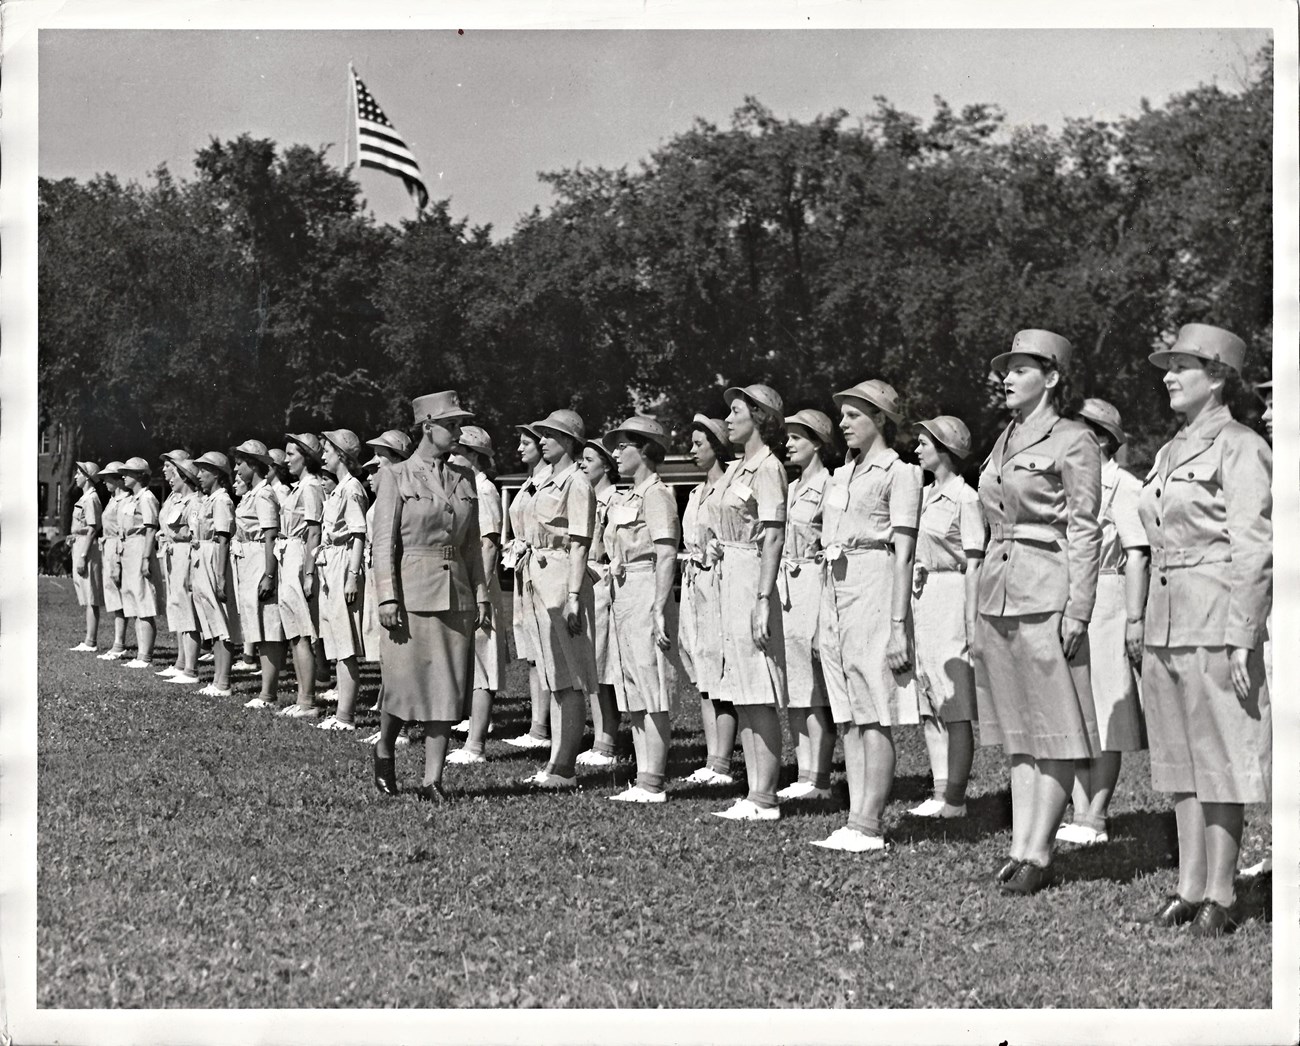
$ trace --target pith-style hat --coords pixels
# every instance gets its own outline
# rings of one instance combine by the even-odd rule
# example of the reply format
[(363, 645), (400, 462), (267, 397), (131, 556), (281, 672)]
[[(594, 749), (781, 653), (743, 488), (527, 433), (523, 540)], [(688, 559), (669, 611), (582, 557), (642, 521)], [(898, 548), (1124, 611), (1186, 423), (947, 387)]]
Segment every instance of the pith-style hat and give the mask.
[(442, 421), (474, 418), (473, 413), (464, 410), (459, 403), (458, 393), (454, 389), (416, 397), (411, 403), (416, 423), (428, 421)]
[(1263, 402), (1267, 404), (1273, 393), (1273, 379), (1265, 380), (1254, 384), (1253, 389), (1258, 398)]
[(297, 445), (305, 457), (313, 461), (318, 465), (322, 463), (322, 446), (319, 438), (315, 434), (304, 433), (302, 434), (286, 434), (286, 440)]
[(477, 453), (484, 456), (490, 461), (494, 460), (494, 450), (490, 434), (482, 426), (472, 425), (462, 426), (459, 442), (460, 447)]
[(574, 439), (581, 443), (585, 443), (585, 425), (580, 415), (575, 411), (568, 409), (558, 409), (550, 413), (547, 418), (537, 422), (533, 426), (539, 433), (546, 432), (556, 432)]
[(387, 430), (379, 436), (365, 442), (369, 447), (384, 448), (396, 454), (403, 460), (409, 458), (413, 448), (411, 439), (404, 431), (393, 429), (395, 430)]
[(209, 451), (194, 460), (194, 465), (224, 474), (228, 481), (233, 477), (229, 461), (226, 455), (215, 451)]
[(743, 387), (731, 387), (726, 389), (723, 394), (724, 402), (729, 406), (737, 396), (742, 396), (751, 402), (759, 405), (779, 416), (783, 416), (783, 403), (779, 394), (769, 386), (760, 383), (756, 383)]
[(1151, 353), (1148, 358), (1152, 364), (1162, 369), (1168, 369), (1170, 358), (1175, 352), (1210, 361), (1218, 361), (1240, 374), (1246, 350), (1246, 343), (1236, 335), (1222, 328), (1210, 325), (1194, 323), (1183, 325), (1179, 330), (1177, 338), (1171, 348)]
[(900, 399), (896, 390), (889, 384), (879, 379), (867, 379), (850, 388), (834, 394), (832, 398), (836, 405), (842, 405), (844, 399), (856, 399), (875, 406), (897, 424), (901, 424), (902, 416)]
[(806, 430), (823, 444), (832, 444), (834, 437), (834, 422), (824, 413), (814, 409), (802, 409), (784, 419), (786, 426), (798, 426)]
[(97, 464), (91, 461), (80, 461), (76, 463), (76, 468), (82, 472), (90, 479), (94, 479), (99, 475), (100, 470)]
[(361, 448), (362, 444), (358, 436), (351, 430), (340, 429), (327, 431), (321, 434), (323, 439), (330, 443), (340, 454), (353, 463), (359, 462)]
[(658, 445), (666, 452), (669, 447), (669, 436), (661, 424), (654, 419), (640, 415), (634, 415), (602, 437), (602, 442), (608, 450), (613, 451), (618, 441), (619, 436), (625, 434), (636, 435), (650, 440)]
[(241, 457), (260, 462), (269, 466), (272, 462), (266, 446), (262, 441), (254, 439), (247, 439), (237, 446), (232, 448), (229, 455), (233, 458)]
[(1046, 330), (1038, 329), (1026, 329), (1016, 333), (1009, 351), (995, 356), (990, 362), (990, 369), (995, 372), (1002, 371), (1013, 354), (1023, 354), (1051, 362), (1059, 372), (1065, 372), (1068, 368), (1072, 352), (1072, 344), (1062, 336)]
[(971, 449), (971, 438), (969, 430), (965, 423), (954, 416), (941, 415), (931, 419), (918, 422), (916, 427), (924, 430), (945, 449), (955, 456), (964, 459), (968, 457)]
[(711, 418), (698, 413), (693, 416), (691, 430), (700, 429), (712, 435), (719, 446), (725, 449), (729, 449), (729, 441), (725, 426), (725, 422), (720, 419)]
[(618, 468), (610, 450), (606, 448), (602, 442), (597, 440), (588, 440), (583, 443), (584, 448), (589, 448), (596, 452), (605, 463), (607, 472), (615, 477), (618, 473)]
[(151, 476), (152, 470), (147, 460), (142, 457), (134, 456), (119, 466), (119, 472), (124, 473), (129, 473), (146, 476)]
[(192, 458), (188, 452), (182, 449), (177, 449), (165, 453), (161, 455), (161, 460), (174, 464), (180, 461), (188, 461)]
[(107, 463), (99, 473), (99, 478), (120, 478), (123, 465), (121, 461), (114, 460)]
[(1098, 398), (1087, 398), (1078, 413), (1079, 417), (1083, 418), (1101, 427), (1114, 436), (1118, 444), (1123, 445), (1126, 441), (1126, 436), (1123, 430), (1120, 413), (1113, 405), (1106, 401)]

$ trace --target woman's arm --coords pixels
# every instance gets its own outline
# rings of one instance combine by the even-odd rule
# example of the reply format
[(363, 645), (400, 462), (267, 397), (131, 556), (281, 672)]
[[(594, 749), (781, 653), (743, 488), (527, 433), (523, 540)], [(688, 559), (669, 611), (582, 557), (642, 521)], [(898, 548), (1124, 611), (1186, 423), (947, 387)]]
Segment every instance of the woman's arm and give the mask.
[(886, 663), (893, 672), (905, 671), (911, 664), (907, 630), (907, 625), (910, 615), (913, 568), (916, 540), (916, 530), (905, 527), (894, 527), (892, 541), (894, 550), (892, 576), (889, 638), (886, 647)]
[(751, 614), (751, 632), (754, 643), (761, 650), (766, 651), (770, 635), (769, 611), (771, 598), (779, 568), (784, 541), (785, 522), (781, 521), (763, 522), (760, 570), (756, 602)]
[(656, 582), (653, 612), (653, 628), (655, 641), (660, 649), (667, 650), (672, 644), (666, 625), (666, 608), (671, 597), (676, 570), (677, 543), (668, 538), (654, 541)]
[(978, 614), (978, 594), (980, 574), (984, 559), (983, 553), (966, 551), (966, 568), (964, 576), (964, 623), (968, 646), (974, 654), (974, 641), (976, 621)]
[(1061, 621), (1060, 634), (1063, 652), (1068, 660), (1074, 658), (1085, 636), (1095, 602), (1101, 550), (1101, 526), (1098, 518), (1101, 494), (1101, 460), (1096, 441), (1082, 424), (1075, 424), (1062, 436), (1063, 446), (1059, 464), (1061, 479), (1066, 499), (1068, 594)]

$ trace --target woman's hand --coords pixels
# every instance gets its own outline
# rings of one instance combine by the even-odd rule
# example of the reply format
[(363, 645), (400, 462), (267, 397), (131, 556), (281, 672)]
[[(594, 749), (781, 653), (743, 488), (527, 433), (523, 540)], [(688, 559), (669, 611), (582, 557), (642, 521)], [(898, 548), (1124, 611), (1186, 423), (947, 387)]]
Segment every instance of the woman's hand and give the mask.
[(112, 580), (114, 585), (120, 587), (122, 580), (122, 569), (120, 559), (114, 566), (111, 572)]
[(359, 587), (358, 580), (359, 575), (349, 570), (347, 573), (344, 588), (344, 595), (345, 601), (349, 606), (356, 602)]
[(258, 587), (258, 597), (260, 602), (267, 602), (271, 601), (275, 598), (276, 584), (276, 577), (272, 573), (267, 573), (259, 580)]
[(770, 636), (770, 597), (765, 595), (758, 597), (751, 613), (751, 633), (754, 644), (761, 651), (766, 652), (767, 646)]
[(316, 575), (314, 570), (303, 570), (301, 575), (303, 592), (305, 597), (309, 599), (312, 597), (315, 586)]
[(480, 601), (478, 604), (478, 610), (476, 624), (478, 629), (486, 633), (492, 632), (493, 623), (492, 604), (488, 601)]
[(1228, 647), (1230, 674), (1237, 699), (1243, 703), (1249, 698), (1251, 687), (1248, 660), (1250, 651), (1246, 648)]
[(82, 559), (81, 562), (77, 563), (75, 569), (78, 576), (83, 577), (88, 576), (88, 559)]
[(567, 627), (571, 635), (576, 636), (581, 634), (583, 630), (580, 612), (580, 601), (578, 593), (570, 593), (566, 599), (565, 618)]
[(972, 621), (967, 621), (965, 628), (965, 632), (967, 639), (967, 645), (972, 660), (982, 655), (982, 649), (977, 642), (977, 631), (976, 622)]
[(1078, 652), (1087, 632), (1087, 623), (1063, 615), (1059, 631), (1061, 644), (1064, 655), (1067, 660), (1072, 660)]
[(664, 611), (656, 610), (653, 615), (652, 626), (653, 638), (658, 648), (664, 652), (671, 647), (671, 639), (667, 632)]
[(385, 602), (379, 608), (379, 622), (381, 626), (391, 631), (399, 626), (399, 609), (396, 602)]
[(1128, 657), (1133, 664), (1140, 665), (1144, 649), (1144, 622), (1140, 620), (1135, 622), (1129, 620), (1126, 625), (1125, 636), (1125, 647)]
[(223, 571), (218, 571), (214, 577), (214, 582), (215, 594), (218, 601), (223, 604), (227, 602), (227, 591), (225, 575)]
[(887, 643), (885, 657), (888, 667), (895, 673), (904, 672), (912, 666), (909, 652), (906, 626), (905, 622), (891, 620), (889, 636)]

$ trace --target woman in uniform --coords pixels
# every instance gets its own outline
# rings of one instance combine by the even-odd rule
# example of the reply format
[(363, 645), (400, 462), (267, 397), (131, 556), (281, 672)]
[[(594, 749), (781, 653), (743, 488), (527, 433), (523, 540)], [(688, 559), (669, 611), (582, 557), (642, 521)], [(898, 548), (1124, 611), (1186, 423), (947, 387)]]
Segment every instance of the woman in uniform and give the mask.
[(100, 610), (104, 603), (102, 571), (102, 552), (98, 541), (102, 523), (103, 506), (94, 482), (99, 470), (95, 462), (76, 462), (74, 482), (82, 492), (74, 506), (68, 542), (72, 549), (73, 576), (74, 590), (79, 604), (85, 607), (86, 632), (82, 642), (70, 650), (76, 652), (98, 652), (97, 642)]
[(783, 614), (790, 732), (796, 743), (798, 779), (776, 793), (780, 799), (828, 799), (835, 733), (815, 636), (822, 597), (822, 569), (816, 558), (820, 555), (824, 491), (829, 475), (824, 457), (833, 448), (834, 428), (831, 419), (821, 411), (805, 409), (785, 418), (788, 462), (801, 471), (797, 482), (789, 488), (785, 537), (778, 584)]
[(958, 473), (958, 463), (967, 460), (972, 445), (969, 430), (959, 418), (943, 415), (917, 424), (917, 455), (921, 468), (932, 476), (932, 483), (924, 488), (916, 551), (912, 603), (917, 688), (924, 735), (934, 783), (933, 796), (907, 812), (913, 816), (955, 818), (966, 814), (966, 794), (974, 753), (973, 721), (977, 719), (974, 671), (968, 643), (974, 632), (979, 578), (986, 542), (986, 529), (977, 494)]
[(1091, 760), (1076, 763), (1072, 795), (1074, 819), (1058, 828), (1056, 840), (1083, 846), (1108, 842), (1107, 811), (1121, 770), (1121, 754), (1146, 748), (1137, 678), (1143, 651), (1144, 612), (1147, 595), (1149, 548), (1138, 510), (1141, 483), (1113, 459), (1125, 438), (1118, 409), (1102, 399), (1086, 399), (1077, 416), (1088, 425), (1098, 443), (1102, 461), (1100, 522), (1102, 530), (1102, 545), (1095, 607), (1088, 631), (1090, 650), (1090, 679), (1101, 749)]
[(675, 497), (658, 475), (658, 467), (667, 455), (668, 435), (656, 420), (637, 415), (603, 437), (602, 443), (617, 459), (620, 477), (631, 481), (631, 488), (617, 494), (610, 503), (604, 537), (613, 589), (610, 611), (611, 641), (615, 647), (614, 661), (619, 673), (615, 689), (619, 710), (629, 716), (637, 765), (636, 783), (610, 799), (635, 803), (663, 803), (667, 798), (664, 786), (671, 732), (670, 721), (676, 677), (674, 658), (669, 654), (677, 627), (673, 590), (680, 533)]
[(312, 645), (319, 638), (318, 595), (316, 552), (320, 543), (324, 496), (320, 475), (323, 459), (320, 440), (313, 433), (286, 434), (285, 458), (292, 485), (281, 501), (277, 553), (279, 560), (277, 598), (282, 628), (292, 654), (297, 687), (297, 701), (276, 713), (291, 718), (316, 718), (315, 702), (316, 660)]
[(898, 394), (891, 385), (871, 378), (833, 396), (840, 411), (840, 426), (850, 453), (830, 479), (823, 498), (824, 596), (817, 637), (834, 719), (842, 735), (850, 803), (848, 823), (814, 845), (850, 853), (885, 850), (883, 817), (896, 769), (892, 727), (920, 722), (914, 677), (910, 603), (916, 535), (920, 517), (921, 469), (903, 462), (893, 448), (902, 417)]
[(588, 552), (588, 568), (593, 576), (594, 604), (594, 646), (599, 681), (596, 692), (589, 697), (593, 731), (593, 747), (576, 757), (576, 764), (603, 768), (615, 765), (620, 712), (614, 684), (619, 670), (611, 635), (610, 604), (614, 588), (609, 573), (610, 556), (604, 544), (608, 509), (617, 492), (613, 479), (618, 476), (618, 466), (603, 443), (590, 440), (585, 443), (582, 454), (581, 467), (593, 491), (596, 502), (595, 530)]
[(374, 781), (381, 794), (398, 794), (393, 754), (396, 738), (405, 722), (418, 721), (424, 724), (425, 758), (423, 781), (416, 795), (427, 802), (446, 800), (441, 781), (451, 729), (460, 717), (463, 695), (471, 677), (474, 628), (490, 625), (491, 609), (483, 573), (475, 481), (472, 472), (448, 460), (457, 445), (462, 423), (474, 416), (461, 408), (455, 391), (446, 391), (416, 398), (412, 406), (423, 437), (411, 458), (380, 470), (375, 512), (374, 567), (380, 614), (384, 692), (379, 740), (374, 749)]
[(996, 875), (1002, 892), (1024, 896), (1040, 890), (1049, 881), (1054, 837), (1066, 805), (1077, 759), (1090, 759), (1101, 749), (1090, 685), (1087, 630), (1095, 599), (1102, 532), (1098, 520), (1101, 463), (1097, 443), (1084, 423), (1060, 417), (1057, 404), (1066, 400), (1065, 378), (1072, 347), (1064, 337), (1045, 330), (1018, 331), (1009, 350), (991, 360), (991, 370), (1001, 375), (1006, 404), (1013, 417), (981, 469), (978, 492), (991, 535), (980, 577), (978, 614), (973, 644), (982, 744), (1000, 743), (1011, 762), (1012, 834), (1009, 858)]
[(504, 518), (500, 494), (486, 471), (494, 466), (493, 445), (488, 431), (476, 425), (462, 425), (457, 449), (473, 471), (478, 502), (478, 518), (483, 572), (491, 613), (487, 626), (475, 631), (470, 716), (465, 745), (447, 756), (448, 763), (476, 763), (485, 761), (485, 743), (490, 728), (493, 699), (504, 683), (506, 666), (506, 643), (502, 627), (504, 620), (499, 575), (499, 566)]
[(781, 760), (781, 728), (777, 710), (787, 705), (781, 606), (774, 590), (779, 570), (786, 518), (787, 484), (785, 471), (775, 453), (784, 443), (782, 400), (769, 386), (756, 384), (725, 390), (724, 399), (730, 407), (726, 422), (728, 438), (742, 456), (731, 464), (719, 484), (718, 503), (713, 522), (714, 550), (719, 559), (719, 604), (722, 662), (716, 697), (736, 705), (748, 782), (748, 795), (714, 816), (735, 820), (777, 820), (780, 814), (776, 793)]
[(277, 597), (279, 565), (276, 555), (276, 543), (279, 535), (281, 504), (269, 480), (273, 461), (264, 443), (249, 438), (231, 451), (237, 474), (248, 489), (236, 508), (232, 559), (238, 562), (236, 582), (239, 613), (245, 644), (252, 645), (260, 662), (261, 690), (244, 707), (258, 709), (275, 707), (280, 672), (284, 663), (285, 637)]
[(319, 619), (327, 659), (335, 663), (338, 695), (337, 711), (319, 724), (317, 728), (332, 731), (355, 731), (354, 715), (359, 681), (358, 658), (364, 654), (362, 623), (364, 608), (363, 565), (368, 499), (359, 477), (361, 441), (352, 430), (342, 429), (321, 433), (323, 468), (336, 477), (337, 485), (323, 505), (321, 544), (316, 554), (321, 576)]
[(700, 695), (700, 709), (706, 744), (706, 763), (685, 778), (687, 784), (732, 785), (731, 764), (737, 730), (735, 706), (716, 697), (722, 662), (717, 561), (711, 548), (718, 494), (725, 467), (733, 458), (724, 421), (695, 414), (690, 431), (692, 461), (706, 476), (690, 493), (682, 521), (682, 579), (679, 624), (679, 648), (684, 668)]
[(128, 495), (119, 508), (119, 521), (124, 537), (121, 570), (121, 590), (124, 618), (135, 620), (136, 657), (126, 663), (128, 669), (150, 668), (156, 635), (156, 619), (161, 602), (160, 593), (162, 585), (155, 553), (158, 533), (159, 505), (156, 497), (147, 485), (152, 469), (144, 458), (132, 457), (121, 466), (120, 471)]
[(576, 461), (585, 436), (584, 422), (575, 411), (560, 408), (532, 426), (539, 436), (542, 455), (551, 468), (539, 481), (531, 505), (536, 540), (528, 563), (526, 604), (538, 642), (537, 664), (544, 690), (550, 695), (551, 755), (548, 765), (528, 780), (534, 786), (550, 790), (576, 788), (575, 762), (584, 733), (587, 695), (596, 692), (598, 682), (594, 645), (594, 589), (587, 567), (587, 551), (595, 526), (595, 497)]
[(163, 472), (172, 490), (159, 510), (159, 540), (162, 551), (162, 564), (166, 579), (166, 618), (168, 630), (176, 637), (177, 653), (175, 664), (156, 673), (170, 681), (186, 685), (197, 684), (197, 661), (199, 649), (199, 628), (190, 587), (191, 537), (188, 520), (199, 496), (199, 477), (186, 451), (174, 450), (163, 456)]
[(233, 574), (230, 566), (229, 543), (235, 528), (233, 503), (228, 488), (233, 479), (228, 459), (223, 453), (209, 451), (194, 461), (203, 496), (193, 502), (190, 518), (191, 558), (190, 586), (201, 637), (212, 641), (214, 676), (212, 683), (198, 692), (204, 696), (225, 697), (231, 695), (230, 674), (234, 648), (243, 644)]
[(525, 733), (504, 742), (518, 748), (550, 748), (550, 720), (549, 697), (545, 692), (537, 662), (539, 641), (532, 613), (527, 608), (528, 577), (531, 564), (536, 525), (532, 504), (538, 485), (550, 471), (550, 466), (542, 457), (539, 435), (531, 425), (519, 425), (518, 455), (530, 476), (510, 503), (509, 516), (512, 541), (504, 557), (504, 565), (513, 572), (514, 587), (512, 631), (517, 657), (529, 661), (530, 729)]
[(107, 652), (98, 655), (99, 659), (109, 661), (118, 660), (126, 656), (125, 621), (121, 588), (124, 539), (120, 517), (124, 502), (129, 498), (120, 471), (123, 463), (115, 460), (108, 463), (97, 475), (107, 494), (101, 518), (102, 579), (105, 611), (110, 615), (113, 622), (113, 644)]
[(1171, 408), (1184, 422), (1175, 437), (1161, 449), (1140, 493), (1140, 512), (1152, 552), (1152, 583), (1146, 608), (1142, 681), (1154, 789), (1173, 793), (1179, 848), (1178, 888), (1151, 920), (1167, 927), (1190, 921), (1194, 935), (1215, 936), (1231, 929), (1234, 879), (1246, 803), (1264, 803), (1270, 798), (1271, 708), (1262, 655), (1263, 635), (1272, 599), (1272, 451), (1259, 435), (1233, 419), (1225, 402), (1228, 386), (1239, 379), (1246, 347), (1241, 339), (1217, 326), (1183, 325), (1172, 348), (1151, 354), (1150, 362), (1163, 369)]

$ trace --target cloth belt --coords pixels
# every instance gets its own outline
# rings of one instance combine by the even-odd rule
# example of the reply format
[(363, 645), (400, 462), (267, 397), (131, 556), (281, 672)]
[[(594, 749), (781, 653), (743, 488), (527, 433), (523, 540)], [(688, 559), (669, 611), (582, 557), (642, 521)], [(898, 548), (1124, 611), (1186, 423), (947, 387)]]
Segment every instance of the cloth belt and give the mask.
[(402, 545), (402, 558), (410, 557), (429, 558), (447, 560), (457, 560), (459, 556), (459, 546), (443, 544), (444, 545), (420, 546), (412, 546)]
[(1155, 569), (1165, 570), (1192, 567), (1204, 564), (1223, 563), (1232, 562), (1231, 548), (1210, 546), (1201, 548), (1180, 548), (1172, 549), (1153, 547), (1151, 551), (1152, 565)]
[(881, 540), (865, 540), (847, 544), (834, 543), (828, 546), (818, 555), (817, 559), (824, 563), (832, 563), (845, 555), (858, 554), (869, 551), (885, 551), (893, 554), (894, 550), (892, 542)]
[(626, 573), (643, 572), (650, 572), (656, 568), (657, 560), (651, 559), (644, 559), (631, 562), (613, 561), (610, 566), (610, 576), (620, 581)]
[(776, 580), (777, 591), (783, 608), (789, 610), (792, 606), (789, 583), (789, 576), (797, 576), (805, 565), (818, 563), (817, 557), (782, 557), (779, 563), (779, 568)]
[(1053, 542), (1064, 539), (1066, 535), (1064, 530), (1047, 524), (990, 522), (990, 541), (1018, 541)]

